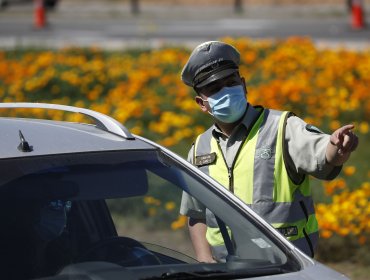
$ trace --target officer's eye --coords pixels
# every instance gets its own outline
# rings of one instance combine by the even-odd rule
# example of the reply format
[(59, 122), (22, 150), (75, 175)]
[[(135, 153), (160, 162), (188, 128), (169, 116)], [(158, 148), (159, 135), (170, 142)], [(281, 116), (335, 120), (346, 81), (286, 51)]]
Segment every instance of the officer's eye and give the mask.
[(208, 86), (201, 90), (201, 93), (206, 96), (210, 96), (216, 93), (221, 90), (224, 86), (222, 83), (215, 83), (210, 86)]
[(220, 86), (214, 87), (212, 88), (208, 91), (209, 95), (212, 95), (218, 92), (225, 86), (221, 85), (218, 85)]
[(236, 77), (232, 77), (232, 78), (226, 81), (225, 86), (230, 87), (238, 85), (242, 84), (241, 83), (240, 79), (239, 79)]
[(234, 86), (239, 85), (239, 82), (235, 81), (232, 81), (228, 82), (226, 86), (230, 87)]

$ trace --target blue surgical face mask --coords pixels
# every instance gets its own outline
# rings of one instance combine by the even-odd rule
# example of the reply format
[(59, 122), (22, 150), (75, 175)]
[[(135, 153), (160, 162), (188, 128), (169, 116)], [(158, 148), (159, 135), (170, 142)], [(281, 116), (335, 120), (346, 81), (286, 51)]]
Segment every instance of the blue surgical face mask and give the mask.
[(62, 234), (67, 222), (67, 216), (66, 214), (69, 210), (71, 206), (71, 202), (69, 201), (65, 202), (60, 200), (56, 200), (51, 202), (47, 205), (42, 208), (40, 212), (40, 218), (36, 225), (35, 223), (34, 229), (39, 238), (44, 241), (50, 241), (58, 237)]
[(244, 90), (242, 85), (239, 85), (231, 87), (224, 87), (218, 92), (207, 98), (207, 100), (209, 103), (213, 116), (220, 121), (224, 123), (232, 123), (238, 120), (242, 117), (246, 110), (247, 102)]

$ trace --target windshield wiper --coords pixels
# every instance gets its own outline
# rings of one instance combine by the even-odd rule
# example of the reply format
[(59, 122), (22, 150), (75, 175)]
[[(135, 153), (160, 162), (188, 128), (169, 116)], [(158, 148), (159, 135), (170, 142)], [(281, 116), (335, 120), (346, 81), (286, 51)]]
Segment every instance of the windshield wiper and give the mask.
[(146, 278), (142, 278), (142, 280), (146, 280), (167, 279), (202, 279), (211, 278), (215, 276), (215, 275), (227, 273), (228, 272), (217, 270), (215, 271), (208, 271), (190, 272), (184, 271), (180, 272), (176, 272), (170, 273), (172, 272), (163, 273), (163, 274), (159, 276), (155, 276)]
[(232, 270), (224, 271), (220, 270), (210, 271), (201, 271), (189, 272), (183, 271), (181, 272), (165, 273), (159, 276), (157, 276), (142, 278), (142, 280), (147, 280), (170, 279), (177, 279), (181, 280), (186, 279), (230, 279), (245, 278), (261, 276), (266, 276), (280, 274), (287, 272), (285, 270), (279, 267), (266, 267), (264, 268), (260, 268), (244, 270), (236, 270), (238, 271)]

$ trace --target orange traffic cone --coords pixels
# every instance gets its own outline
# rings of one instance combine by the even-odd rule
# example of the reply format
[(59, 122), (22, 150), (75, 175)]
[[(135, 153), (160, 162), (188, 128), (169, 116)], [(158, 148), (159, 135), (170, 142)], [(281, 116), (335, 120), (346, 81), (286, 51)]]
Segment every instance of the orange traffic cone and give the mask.
[(46, 25), (46, 15), (45, 8), (43, 4), (43, 0), (34, 0), (34, 24), (36, 28), (41, 29), (39, 28), (44, 28)]
[(353, 0), (352, 3), (352, 28), (355, 29), (361, 29), (365, 27), (364, 21), (363, 6), (362, 0)]

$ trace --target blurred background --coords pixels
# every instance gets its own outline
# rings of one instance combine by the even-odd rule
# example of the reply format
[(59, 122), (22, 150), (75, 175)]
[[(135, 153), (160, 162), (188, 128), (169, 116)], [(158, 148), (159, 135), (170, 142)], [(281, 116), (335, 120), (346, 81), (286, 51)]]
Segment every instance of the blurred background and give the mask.
[(45, 47), (58, 47), (71, 45), (86, 46), (94, 45), (112, 49), (138, 45), (140, 46), (157, 47), (168, 43), (193, 45), (205, 40), (210, 40), (226, 36), (258, 38), (285, 38), (292, 35), (309, 36), (317, 43), (351, 43), (356, 46), (368, 45), (370, 32), (365, 26), (370, 9), (370, 0), (328, 0), (324, 1), (314, 0), (197, 0), (90, 0), (0, 0), (1, 9), (0, 14), (0, 45), (6, 47), (37, 45)]
[[(310, 0), (142, 0), (0, 0), (0, 95), (2, 102), (38, 102), (57, 103), (89, 108), (112, 116), (127, 126), (133, 133), (145, 136), (173, 150), (184, 157), (197, 134), (205, 130), (210, 124), (209, 118), (201, 113), (193, 100), (194, 93), (180, 81), (180, 72), (194, 46), (206, 40), (223, 40), (237, 46), (242, 56), (241, 73), (246, 78), (250, 103), (281, 110), (289, 110), (328, 133), (347, 123), (355, 123), (360, 145), (338, 178), (330, 182), (312, 181), (318, 217), (321, 229), (321, 240), (317, 259), (348, 275), (353, 279), (367, 279), (370, 272), (370, 203), (369, 132), (370, 110), (370, 1)], [(155, 197), (148, 197), (136, 214), (136, 218), (155, 217), (162, 223), (152, 223), (148, 229), (151, 237), (179, 244), (188, 240), (184, 217), (178, 215), (179, 205), (168, 196), (166, 204), (160, 204)], [(59, 112), (48, 112), (46, 117), (79, 121), (79, 116), (64, 115)], [(147, 237), (147, 231), (133, 234)], [(42, 114), (33, 110), (34, 115)]]

